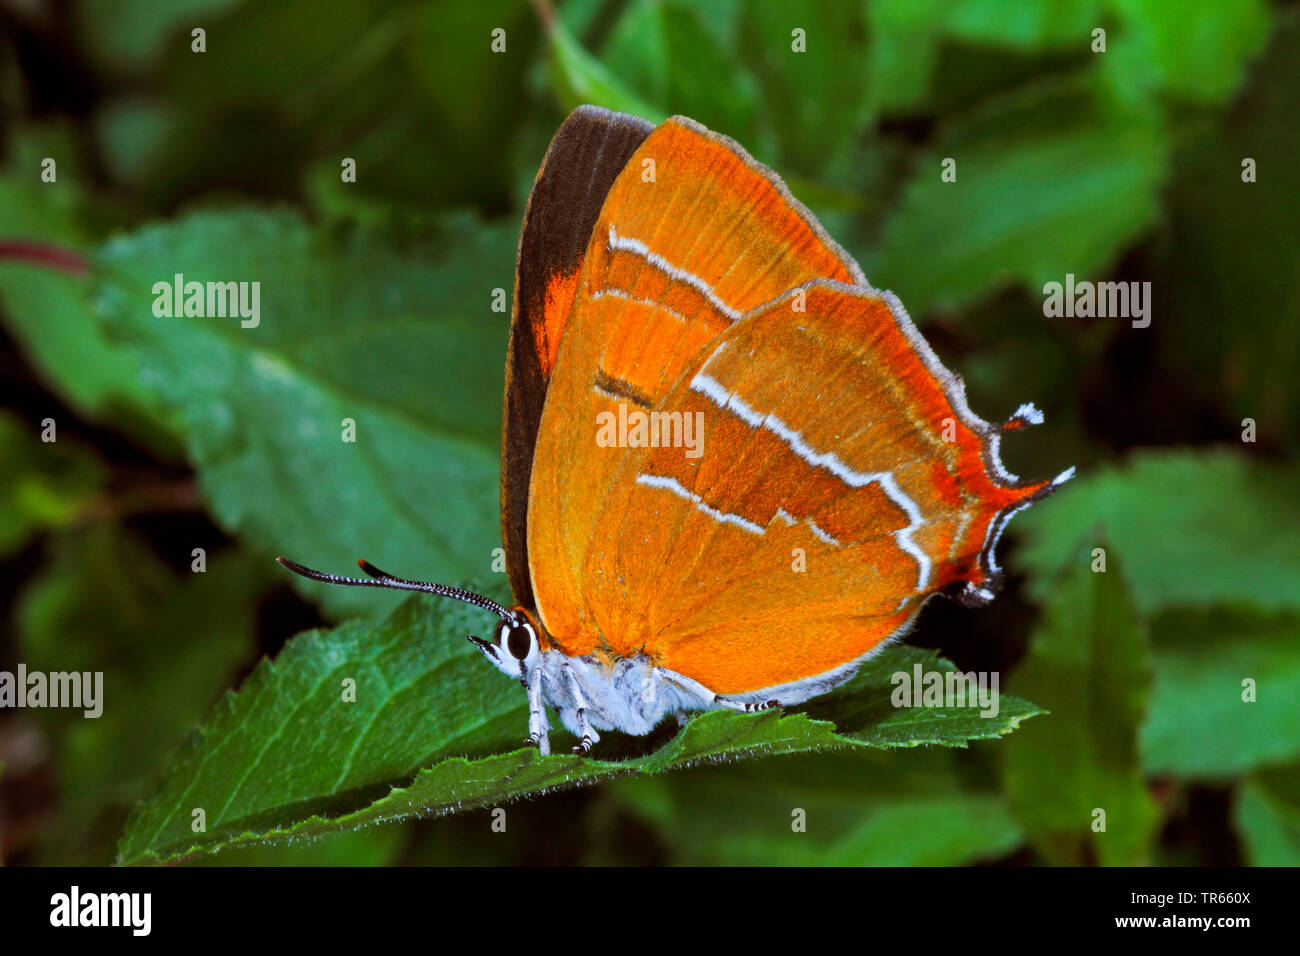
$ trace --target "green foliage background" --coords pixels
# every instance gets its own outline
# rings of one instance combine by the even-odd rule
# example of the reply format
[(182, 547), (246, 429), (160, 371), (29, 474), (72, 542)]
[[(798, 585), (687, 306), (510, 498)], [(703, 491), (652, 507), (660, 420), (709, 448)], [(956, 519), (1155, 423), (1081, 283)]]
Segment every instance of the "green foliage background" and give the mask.
[[(1300, 148), (1300, 29), (1294, 4), (1231, 0), (1194, 7), (1168, 0), (878, 0), (874, 2), (622, 0), (411, 2), (372, 0), (88, 0), (17, 5), (0, 11), (0, 240), (42, 241), (87, 259), (81, 275), (0, 256), (0, 451), (1, 669), (103, 670), (105, 716), (88, 721), (66, 711), (0, 712), (0, 853), (8, 863), (200, 862), (278, 864), (637, 862), (825, 864), (1300, 864)], [(1076, 464), (1080, 477), (1014, 523), (1003, 549), (1013, 579), (990, 609), (931, 604), (913, 635), (842, 692), (790, 715), (710, 715), (643, 741), (611, 738), (594, 760), (520, 752), (523, 695), (474, 656), (460, 635), (487, 626), (469, 610), (288, 581), (269, 559), (277, 552), (339, 570), (362, 555), (398, 572), (504, 591), (497, 573), (497, 448), (506, 323), (491, 307), (491, 289), (511, 287), (520, 214), (545, 144), (567, 111), (587, 101), (659, 119), (681, 112), (735, 138), (784, 177), (878, 286), (897, 292), (987, 419), (1035, 400), (1048, 423), (1006, 442), (1011, 470), (1038, 477)], [(888, 708), (889, 672), (915, 664), (1001, 671), (1007, 696), (999, 720)], [(262, 325), (152, 317), (152, 283), (178, 272), (193, 278), (260, 278)], [(1152, 282), (1152, 323), (1043, 317), (1041, 287), (1065, 277)], [(353, 676), (362, 690), (351, 710), (337, 705), (339, 680)], [(357, 445), (337, 441), (342, 418), (357, 420)], [(357, 183), (339, 182), (343, 156), (356, 158)], [(57, 158), (57, 183), (40, 182), (43, 158)], [(207, 30), (207, 53), (191, 52), (192, 27)], [(39, 441), (44, 418), (57, 420), (58, 443)], [(957, 182), (939, 180), (943, 158), (957, 159)], [(206, 808), (207, 832), (190, 829), (192, 807)], [(495, 806), (507, 806), (506, 833), (491, 830)], [(196, 547), (208, 552), (206, 573), (190, 573)], [(506, 30), (507, 52), (490, 52), (494, 28)], [(805, 30), (807, 53), (791, 51), (792, 29)]]

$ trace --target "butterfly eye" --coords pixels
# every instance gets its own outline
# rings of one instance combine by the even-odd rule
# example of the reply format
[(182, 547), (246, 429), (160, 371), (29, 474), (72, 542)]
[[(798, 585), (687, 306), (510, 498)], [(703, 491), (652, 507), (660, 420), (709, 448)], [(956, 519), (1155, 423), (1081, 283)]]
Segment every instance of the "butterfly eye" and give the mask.
[(531, 650), (532, 640), (529, 630), (525, 627), (510, 628), (506, 636), (506, 645), (510, 653), (518, 660), (524, 660)]

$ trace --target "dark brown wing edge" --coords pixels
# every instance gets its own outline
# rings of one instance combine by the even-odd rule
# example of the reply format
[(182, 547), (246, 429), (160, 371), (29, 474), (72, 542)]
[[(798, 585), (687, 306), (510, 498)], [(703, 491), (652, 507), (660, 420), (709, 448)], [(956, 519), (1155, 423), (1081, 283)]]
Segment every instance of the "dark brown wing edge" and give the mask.
[(553, 275), (572, 275), (580, 266), (595, 222), (609, 189), (629, 158), (654, 127), (643, 119), (593, 106), (580, 106), (569, 115), (553, 138), (531, 191), (520, 235), (506, 372), (501, 455), (501, 525), (508, 577), (517, 604), (535, 607), (528, 564), (526, 531), (528, 495), (534, 451), (549, 379), (537, 350), (536, 326), (546, 330), (541, 340), (556, 348), (572, 301), (545, 316), (546, 288)]

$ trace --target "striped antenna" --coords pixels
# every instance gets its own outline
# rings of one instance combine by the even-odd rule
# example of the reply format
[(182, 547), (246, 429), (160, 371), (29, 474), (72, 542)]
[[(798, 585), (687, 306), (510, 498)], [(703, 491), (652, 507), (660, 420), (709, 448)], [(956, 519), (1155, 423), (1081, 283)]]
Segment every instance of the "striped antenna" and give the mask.
[(504, 621), (510, 619), (510, 613), (504, 606), (487, 597), (462, 589), (436, 583), (415, 581), (392, 576), (363, 559), (357, 563), (369, 577), (365, 579), (340, 576), (312, 569), (283, 557), (276, 557), (277, 564), (303, 577), (331, 584), (360, 587), (384, 588), (428, 593), (461, 601), (492, 612)]

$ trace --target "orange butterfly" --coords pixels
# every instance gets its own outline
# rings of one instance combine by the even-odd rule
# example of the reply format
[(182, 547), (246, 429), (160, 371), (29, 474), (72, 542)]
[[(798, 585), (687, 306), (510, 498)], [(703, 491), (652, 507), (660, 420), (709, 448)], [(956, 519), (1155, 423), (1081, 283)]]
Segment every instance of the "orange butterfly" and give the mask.
[(396, 578), (362, 561), (369, 579), (342, 578), (279, 559), (296, 573), (331, 583), (425, 591), (476, 604), (500, 617), (494, 640), (469, 637), (493, 664), (528, 690), (530, 741), (549, 753), (547, 704), (579, 739), (584, 754), (607, 728), (646, 735), (668, 714), (719, 708), (751, 710), (806, 701), (848, 679), (867, 656), (904, 634), (926, 600), (942, 592), (974, 605), (989, 602), (1001, 581), (993, 550), (1010, 517), (1071, 477), (1072, 469), (1050, 481), (1020, 482), (999, 463), (1000, 433), (1042, 421), (1031, 404), (995, 428), (969, 411), (961, 381), (942, 366), (892, 293), (877, 291), (777, 177), (732, 141), (680, 116), (654, 127), (637, 118), (586, 105), (574, 111), (557, 132), (533, 186), (520, 239), (505, 395), (501, 482), (502, 528), (515, 608), (448, 586)]

